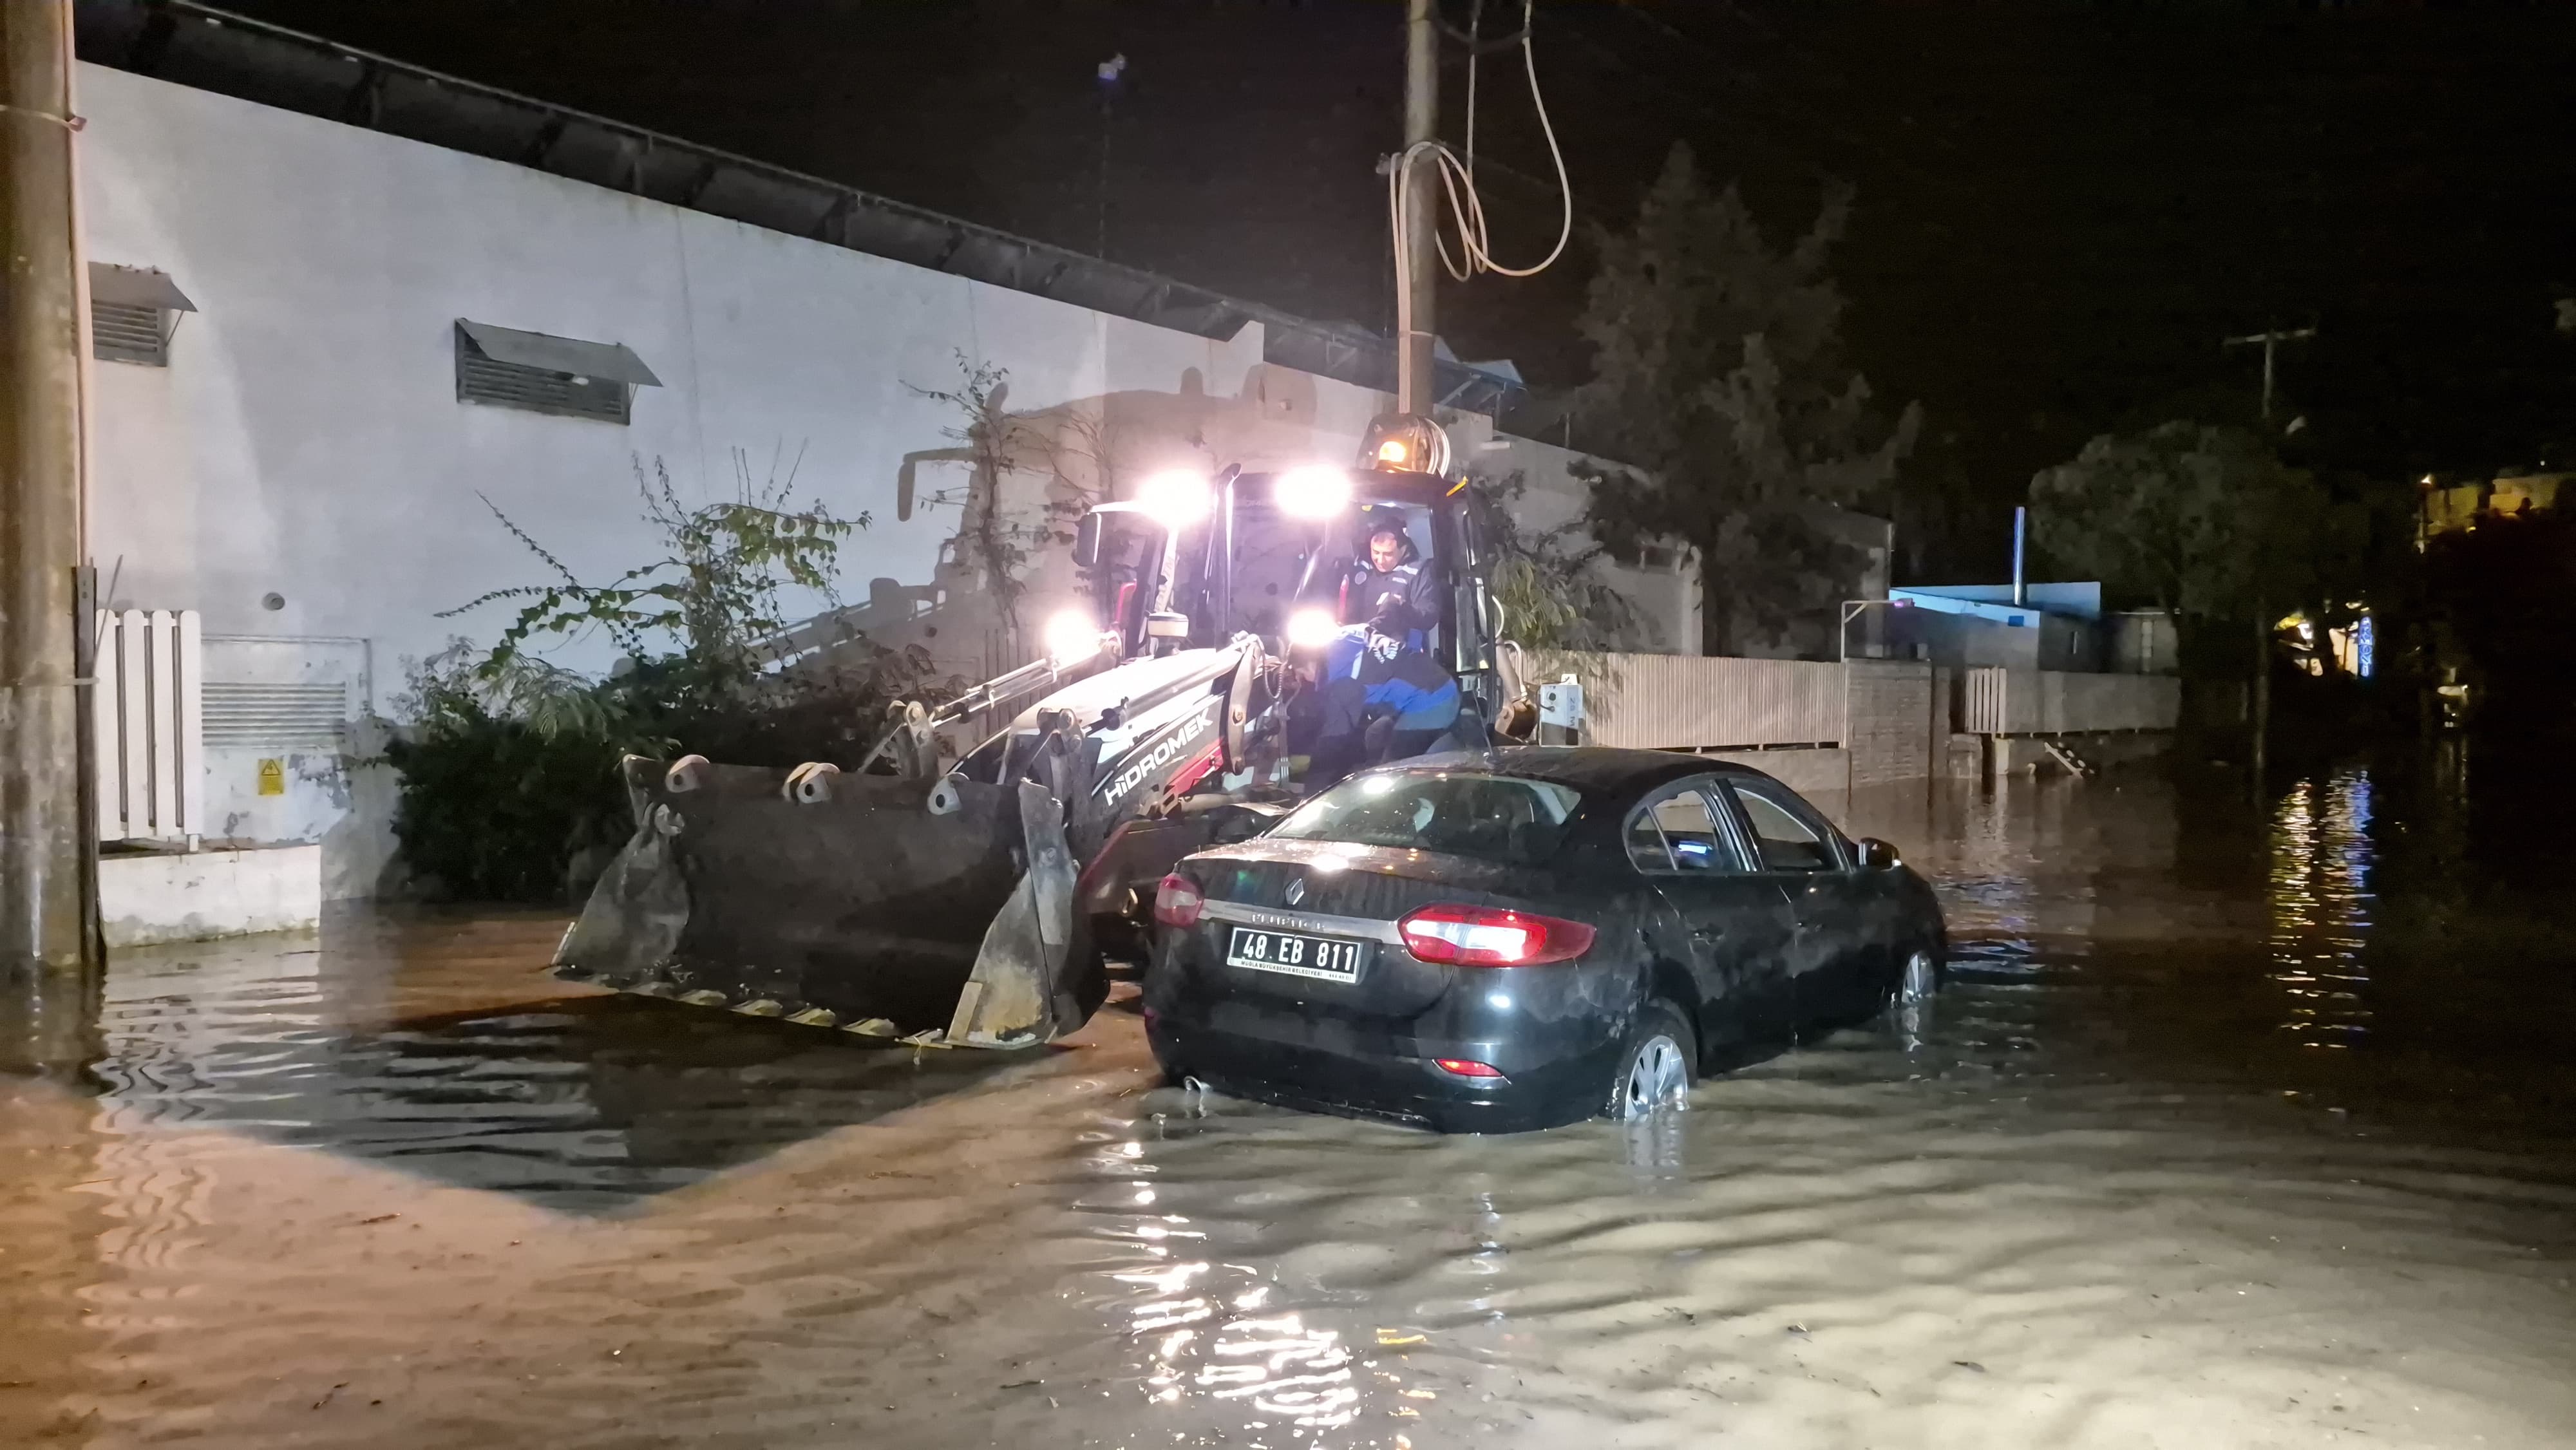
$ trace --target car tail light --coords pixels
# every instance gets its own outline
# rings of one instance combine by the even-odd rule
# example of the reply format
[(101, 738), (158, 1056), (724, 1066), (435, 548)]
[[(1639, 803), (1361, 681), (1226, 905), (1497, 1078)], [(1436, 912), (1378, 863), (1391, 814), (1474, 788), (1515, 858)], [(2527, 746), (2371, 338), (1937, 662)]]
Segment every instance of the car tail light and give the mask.
[(1568, 961), (1584, 955), (1595, 941), (1595, 929), (1589, 924), (1503, 909), (1444, 904), (1424, 907), (1405, 915), (1398, 924), (1400, 934), (1410, 954), (1427, 963), (1466, 966), (1516, 966)]
[(1504, 1074), (1489, 1064), (1472, 1060), (1452, 1059), (1435, 1059), (1436, 1065), (1443, 1071), (1455, 1076), (1480, 1079), (1500, 1079)]
[(1190, 927), (1198, 921), (1204, 905), (1203, 893), (1192, 882), (1182, 875), (1175, 873), (1164, 876), (1158, 887), (1154, 907), (1154, 916), (1157, 922), (1170, 927)]

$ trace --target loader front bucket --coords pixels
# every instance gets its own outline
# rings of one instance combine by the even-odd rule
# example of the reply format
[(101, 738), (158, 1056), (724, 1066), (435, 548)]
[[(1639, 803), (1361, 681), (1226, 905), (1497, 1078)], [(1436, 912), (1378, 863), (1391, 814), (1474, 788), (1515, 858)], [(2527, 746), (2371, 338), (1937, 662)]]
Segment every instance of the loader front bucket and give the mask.
[(1045, 787), (836, 773), (829, 765), (781, 769), (711, 765), (694, 756), (673, 766), (630, 756), (625, 766), (639, 828), (600, 882), (555, 957), (558, 974), (644, 994), (885, 1037), (916, 1036), (975, 1046), (1023, 1046), (1073, 1031), (1096, 1009), (1106, 985), (1081, 943), (1072, 905), (1076, 868), (1063, 836), (1063, 807)]

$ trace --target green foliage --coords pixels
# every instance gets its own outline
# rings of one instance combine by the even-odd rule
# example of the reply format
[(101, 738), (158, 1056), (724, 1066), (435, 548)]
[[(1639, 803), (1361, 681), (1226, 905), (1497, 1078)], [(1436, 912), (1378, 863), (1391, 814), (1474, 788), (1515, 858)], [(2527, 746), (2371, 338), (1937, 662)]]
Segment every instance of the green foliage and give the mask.
[(2248, 430), (2172, 421), (2135, 435), (2095, 437), (2073, 460), (2038, 473), (2031, 486), (2034, 540), (2056, 565), (2075, 576), (2099, 578), (2110, 592), (2172, 611), (2185, 622), (2248, 621), (2259, 611), (2284, 612), (2317, 595), (2330, 545), (2351, 521), (2329, 509), (2327, 496), (2310, 475), (2283, 463), (2267, 440)]
[(498, 521), (558, 577), (555, 583), (494, 590), (438, 616), (447, 619), (493, 602), (519, 601), (521, 609), (479, 668), (487, 682), (508, 679), (533, 642), (604, 630), (634, 662), (659, 658), (671, 684), (715, 707), (746, 705), (770, 662), (760, 647), (786, 627), (781, 590), (792, 585), (831, 599), (840, 542), (870, 518), (835, 519), (823, 505), (793, 506), (793, 465), (788, 478), (753, 487), (745, 458), (735, 453), (739, 492), (733, 501), (691, 508), (679, 501), (665, 466), (657, 458), (649, 479), (639, 459), (635, 470), (645, 520), (662, 531), (668, 552), (665, 558), (628, 571), (607, 585), (585, 585), (560, 559), (485, 499)]
[[(496, 643), (480, 653), (463, 638), (426, 662), (409, 662), (410, 688), (397, 710), (412, 723), (386, 754), (403, 775), (396, 831), (406, 863), (453, 897), (539, 901), (585, 884), (566, 868), (587, 854), (593, 864), (633, 829), (617, 768), (621, 755), (698, 753), (730, 763), (778, 766), (823, 759), (853, 768), (872, 743), (887, 701), (930, 685), (928, 656), (845, 637), (801, 659), (782, 658), (790, 588), (830, 600), (840, 542), (869, 519), (837, 519), (819, 505), (797, 506), (785, 481), (754, 488), (738, 454), (736, 499), (696, 508), (683, 505), (658, 460), (649, 478), (637, 463), (644, 518), (661, 532), (665, 556), (598, 586), (585, 584), (553, 553), (494, 508), (503, 525), (557, 577), (554, 583), (493, 591), (448, 614), (507, 600), (521, 606)], [(573, 638), (601, 630), (627, 653), (609, 678), (595, 682), (533, 654), (540, 642)]]
[[(971, 360), (962, 351), (956, 354), (960, 380), (949, 389), (912, 387), (914, 394), (954, 409), (960, 420), (943, 429), (970, 468), (966, 493), (961, 499), (935, 493), (927, 502), (933, 505), (954, 504), (961, 510), (960, 543), (981, 572), (1015, 643), (1022, 634), (1017, 605), (1028, 589), (1023, 573), (1037, 545), (1072, 542), (1071, 528), (1090, 502), (1089, 492), (1070, 480), (1054, 445), (1029, 424), (1007, 411), (1008, 369)], [(1061, 487), (1035, 523), (1007, 519), (1001, 505), (1002, 480), (1022, 463), (1043, 457)], [(1092, 424), (1087, 450), (1097, 471), (1109, 472), (1106, 424)]]
[(513, 666), (489, 678), (478, 669), (473, 647), (461, 638), (427, 661), (407, 661), (411, 688), (396, 708), (415, 723), (387, 745), (387, 759), (402, 775), (395, 833), (406, 865), (450, 896), (480, 900), (537, 901), (557, 897), (564, 889), (566, 863), (586, 848), (613, 845), (627, 834), (627, 806), (613, 769), (620, 752), (608, 743), (609, 719), (597, 693), (545, 666)]
[(1518, 521), (1527, 476), (1517, 471), (1501, 479), (1480, 482), (1470, 495), (1492, 558), (1486, 585), (1501, 610), (1505, 636), (1532, 650), (1612, 651), (1621, 647), (1635, 631), (1638, 619), (1633, 605), (1613, 587), (1599, 579), (1591, 567), (1606, 551), (1586, 538), (1578, 521), (1543, 530), (1524, 529)]
[(1596, 233), (1601, 258), (1579, 329), (1595, 349), (1595, 376), (1582, 395), (1585, 414), (1607, 449), (1630, 465), (1592, 470), (1591, 535), (1623, 557), (1651, 538), (1679, 542), (1699, 554), (1703, 593), (1703, 649), (1727, 654), (1774, 635), (1792, 618), (1829, 607), (1859, 560), (1823, 526), (1829, 510), (1867, 504), (1891, 483), (1919, 428), (1919, 409), (1909, 405), (1892, 426), (1878, 416), (1867, 381), (1844, 365), (1838, 333), (1844, 302), (1826, 268), (1850, 214), (1849, 189), (1830, 187), (1814, 226), (1786, 250), (1772, 247), (1734, 187), (1710, 193), (1684, 146), (1676, 145), (1629, 233)]

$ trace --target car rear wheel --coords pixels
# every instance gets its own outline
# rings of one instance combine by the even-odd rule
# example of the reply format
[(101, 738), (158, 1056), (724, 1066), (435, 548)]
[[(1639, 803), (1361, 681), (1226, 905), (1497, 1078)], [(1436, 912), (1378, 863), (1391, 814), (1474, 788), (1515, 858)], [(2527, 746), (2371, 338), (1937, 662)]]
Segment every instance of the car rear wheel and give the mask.
[(1605, 1111), (1609, 1117), (1633, 1121), (1661, 1111), (1685, 1107), (1693, 1075), (1692, 1058), (1693, 1033), (1679, 1011), (1664, 1001), (1650, 1001), (1640, 1012), (1630, 1034), (1630, 1042), (1611, 1081)]

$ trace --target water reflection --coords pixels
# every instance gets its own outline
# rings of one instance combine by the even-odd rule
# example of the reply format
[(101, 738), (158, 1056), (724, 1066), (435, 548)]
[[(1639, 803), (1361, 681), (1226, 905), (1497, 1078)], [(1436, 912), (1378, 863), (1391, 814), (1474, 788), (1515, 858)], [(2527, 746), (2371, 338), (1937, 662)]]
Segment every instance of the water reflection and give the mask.
[[(1110, 1186), (1100, 1234), (1126, 1240), (1144, 1255), (1143, 1263), (1109, 1272), (1108, 1281), (1123, 1290), (1123, 1332), (1145, 1348), (1140, 1384), (1149, 1405), (1233, 1408), (1237, 1421), (1256, 1431), (1276, 1423), (1303, 1431), (1346, 1428), (1358, 1413), (1353, 1356), (1340, 1329), (1310, 1324), (1305, 1313), (1272, 1304), (1274, 1286), (1256, 1266), (1209, 1258), (1209, 1235), (1181, 1214), (1152, 1211), (1159, 1199), (1142, 1139), (1128, 1139), (1090, 1161)], [(1133, 1213), (1115, 1212), (1122, 1197), (1136, 1205)]]
[[(870, 1046), (806, 1028), (607, 995), (569, 994), (529, 969), (552, 922), (534, 922), (511, 974), (529, 1001), (442, 1011), (414, 1011), (395, 983), (406, 954), (441, 963), (447, 924), (432, 917), (393, 930), (394, 972), (350, 971), (337, 945), (209, 944), (129, 955), (111, 976), (102, 1026), (109, 1053), (96, 1065), (99, 1123), (112, 1161), (155, 1128), (220, 1127), (389, 1164), (454, 1185), (506, 1192), (560, 1211), (611, 1212), (807, 1138), (952, 1093), (1009, 1064), (1003, 1057)], [(162, 1208), (145, 1216), (156, 1232), (177, 1232), (203, 1190), (180, 1156), (156, 1150), (160, 1168), (137, 1179)], [(343, 967), (326, 980), (325, 960)]]
[(2377, 771), (2321, 775), (2257, 813), (2233, 793), (2134, 777), (1834, 803), (1855, 828), (1896, 841), (1945, 896), (1960, 960), (1928, 1016), (1853, 1029), (1701, 1085), (1685, 1113), (1502, 1139), (1454, 1139), (1278, 1111), (1160, 1086), (1129, 1014), (1105, 1013), (1077, 1047), (1018, 1058), (885, 1052), (723, 1015), (559, 994), (537, 973), (553, 924), (430, 920), (346, 926), (311, 953), (205, 947), (118, 963), (96, 1099), (0, 1094), (0, 1443), (102, 1443), (632, 1446), (646, 1440), (769, 1446), (1351, 1446), (2173, 1444), (2565, 1445), (2576, 1439), (2576, 1135), (2576, 935), (2557, 896), (2501, 883), (2477, 853), (2514, 849), (2440, 781)]
[(2273, 808), (2269, 881), (2271, 977), (2290, 1004), (2280, 1028), (2307, 1048), (2346, 1049), (2357, 1045), (2370, 1029), (2369, 974), (2365, 956), (2376, 898), (2370, 890), (2372, 794), (2369, 776), (2358, 768), (2296, 783)]

